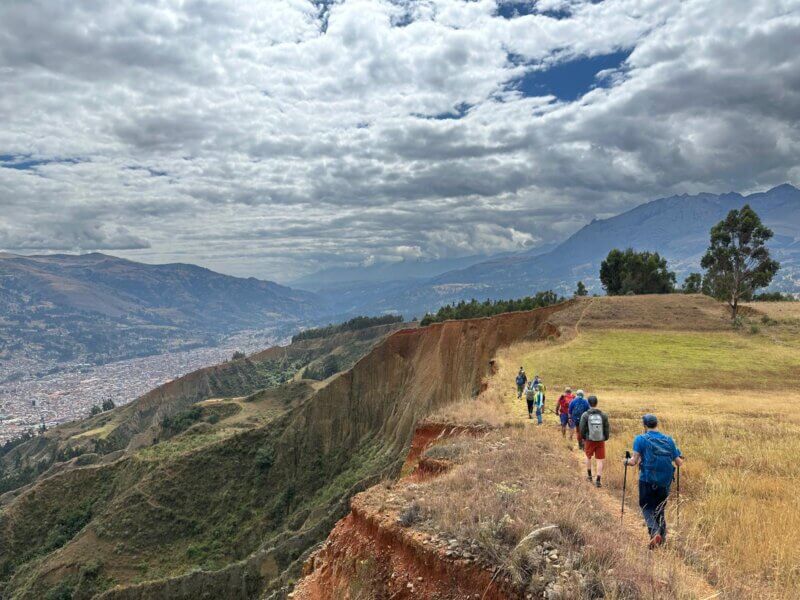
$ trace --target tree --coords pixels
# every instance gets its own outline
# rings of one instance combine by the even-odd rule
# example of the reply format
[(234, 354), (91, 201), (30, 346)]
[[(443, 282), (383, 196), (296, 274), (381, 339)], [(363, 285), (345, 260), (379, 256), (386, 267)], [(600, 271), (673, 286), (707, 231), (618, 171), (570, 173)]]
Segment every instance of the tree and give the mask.
[(600, 280), (608, 295), (650, 294), (671, 293), (674, 289), (676, 279), (674, 272), (669, 271), (667, 267), (667, 261), (656, 252), (636, 252), (631, 247), (623, 251), (613, 248), (601, 264), (600, 273)]
[(246, 357), (245, 353), (238, 350), (234, 352), (232, 356), (232, 360), (237, 360), (242, 359)]
[(588, 295), (588, 291), (586, 287), (582, 281), (578, 281), (574, 295), (577, 297), (584, 297)]
[(102, 409), (103, 411), (107, 411), (112, 409), (115, 408), (115, 404), (111, 398), (104, 400), (102, 404)]
[(772, 231), (763, 225), (757, 213), (748, 205), (744, 205), (740, 210), (731, 210), (726, 217), (710, 230), (710, 245), (701, 262), (701, 266), (706, 270), (703, 282), (703, 291), (716, 298), (727, 302), (730, 307), (733, 319), (737, 318), (739, 302), (751, 298), (756, 289), (767, 287), (779, 269), (779, 263), (771, 258), (769, 251), (765, 244), (773, 235)]
[(103, 409), (98, 405), (93, 405), (90, 410), (90, 416), (94, 416), (103, 412)]
[(683, 293), (688, 294), (696, 294), (701, 292), (702, 284), (702, 275), (699, 273), (690, 273), (684, 281), (682, 288)]

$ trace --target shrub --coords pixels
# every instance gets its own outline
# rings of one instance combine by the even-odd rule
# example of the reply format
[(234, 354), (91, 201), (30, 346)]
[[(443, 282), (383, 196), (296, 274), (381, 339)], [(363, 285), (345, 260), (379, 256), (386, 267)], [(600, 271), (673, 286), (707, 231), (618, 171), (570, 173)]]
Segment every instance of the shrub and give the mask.
[(399, 524), (404, 527), (409, 527), (421, 519), (422, 513), (420, 506), (416, 501), (412, 501), (401, 513), (398, 518)]
[(264, 471), (268, 471), (273, 465), (275, 458), (275, 454), (274, 449), (270, 446), (263, 446), (256, 451), (255, 463), (259, 470)]
[(62, 581), (55, 587), (49, 590), (45, 597), (45, 600), (72, 600), (73, 596), (73, 588)]
[(170, 433), (175, 434), (179, 433), (187, 429), (201, 418), (202, 414), (202, 409), (196, 405), (187, 410), (179, 412), (171, 416), (165, 416), (162, 420), (162, 427)]

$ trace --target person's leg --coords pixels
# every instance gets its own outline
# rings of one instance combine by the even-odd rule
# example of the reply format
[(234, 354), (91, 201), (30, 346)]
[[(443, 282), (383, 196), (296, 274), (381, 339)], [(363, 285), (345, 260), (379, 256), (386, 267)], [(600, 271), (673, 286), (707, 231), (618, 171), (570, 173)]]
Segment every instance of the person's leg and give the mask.
[(666, 541), (667, 530), (666, 517), (665, 519), (666, 506), (669, 495), (669, 488), (659, 488), (653, 501), (657, 501), (655, 512), (655, 518), (658, 528), (658, 532), (662, 538), (662, 544)]
[(537, 424), (540, 425), (543, 423), (542, 411), (542, 407), (537, 407), (536, 410)]
[(576, 425), (575, 429), (576, 433), (576, 437), (578, 444), (579, 449), (584, 449), (584, 441), (578, 425)]
[(566, 438), (566, 433), (567, 425), (568, 421), (567, 416), (568, 415), (562, 414), (559, 415), (561, 425), (562, 437)]
[(639, 503), (649, 535), (651, 539), (659, 532), (659, 524), (657, 521), (655, 507), (658, 505), (653, 503), (651, 486), (647, 482), (639, 481)]
[(592, 481), (591, 458), (593, 454), (593, 449), (590, 444), (585, 450), (585, 465), (586, 467), (588, 480), (591, 482)]
[(533, 401), (531, 400), (527, 400), (526, 398), (527, 407), (529, 418), (530, 419), (532, 418), (533, 406)]
[(605, 456), (605, 442), (601, 441), (596, 444), (595, 452), (596, 468), (596, 483), (597, 487), (601, 487), (601, 479), (603, 471), (604, 462)]

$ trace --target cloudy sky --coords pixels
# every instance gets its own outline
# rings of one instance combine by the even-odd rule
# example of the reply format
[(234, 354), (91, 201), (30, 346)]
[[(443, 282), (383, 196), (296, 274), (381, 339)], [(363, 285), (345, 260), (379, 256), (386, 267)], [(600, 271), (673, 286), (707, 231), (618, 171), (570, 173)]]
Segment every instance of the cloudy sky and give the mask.
[(800, 184), (800, 0), (474, 0), (249, 0), (3, 0), (0, 4), (0, 249), (21, 253), (98, 250), (148, 262), (181, 261), (198, 263), (228, 273), (286, 280), (328, 266), (518, 250), (564, 238), (594, 217), (610, 216), (649, 199), (674, 193), (754, 191), (787, 181)]

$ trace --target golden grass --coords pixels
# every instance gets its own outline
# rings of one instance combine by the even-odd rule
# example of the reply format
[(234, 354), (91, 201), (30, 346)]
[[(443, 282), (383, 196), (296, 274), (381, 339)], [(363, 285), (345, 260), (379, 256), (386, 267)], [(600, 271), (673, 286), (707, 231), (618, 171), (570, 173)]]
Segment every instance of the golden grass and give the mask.
[[(657, 561), (646, 549), (646, 536), (631, 520), (621, 528), (613, 500), (584, 481), (574, 457), (554, 427), (537, 427), (525, 419), (525, 427), (502, 427), (477, 439), (450, 438), (432, 447), (425, 455), (452, 460), (458, 465), (448, 473), (431, 480), (404, 488), (401, 493), (406, 505), (418, 507), (422, 521), (415, 526), (441, 534), (446, 539), (455, 538), (491, 565), (501, 565), (506, 575), (530, 597), (541, 597), (549, 581), (556, 580), (560, 583), (563, 598), (602, 597), (613, 599), (647, 598), (654, 600), (704, 598), (711, 592), (676, 553), (663, 553)], [(514, 375), (517, 362), (510, 362), (508, 353), (498, 361), (500, 369), (478, 400), (466, 400), (438, 416), (444, 418), (467, 417), (458, 424), (480, 422), (503, 424), (522, 416), (524, 402), (516, 402), (516, 391), (508, 392), (507, 378)], [(532, 530), (554, 524), (559, 527), (551, 534), (531, 543), (522, 542)], [(555, 548), (559, 554), (559, 567), (547, 562), (545, 556)], [(481, 419), (476, 418), (477, 411), (483, 411)]]
[[(796, 390), (800, 379), (800, 344), (791, 321), (762, 327), (758, 333), (712, 332), (597, 331), (583, 332), (567, 343), (521, 345), (508, 349), (502, 357), (511, 365), (523, 364), (529, 373), (539, 372), (548, 384), (548, 410), (565, 384), (580, 387), (599, 396), (601, 408), (610, 414), (613, 435), (607, 446), (608, 458), (604, 479), (609, 490), (619, 498), (623, 472), (621, 457), (641, 430), (640, 417), (645, 411), (658, 414), (664, 431), (674, 436), (688, 460), (682, 472), (681, 524), (673, 548), (694, 564), (729, 598), (774, 598), (787, 600), (800, 597), (800, 501), (797, 494), (800, 481), (800, 396)], [(508, 391), (507, 402), (519, 419), (525, 415), (524, 403)], [(629, 487), (630, 519), (639, 519), (635, 485)], [(513, 368), (504, 374), (506, 388), (513, 388)], [(675, 526), (675, 501), (667, 514)], [(547, 423), (555, 430), (555, 415), (548, 414)], [(629, 484), (637, 482), (635, 474), (629, 472)]]

